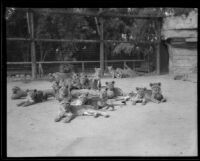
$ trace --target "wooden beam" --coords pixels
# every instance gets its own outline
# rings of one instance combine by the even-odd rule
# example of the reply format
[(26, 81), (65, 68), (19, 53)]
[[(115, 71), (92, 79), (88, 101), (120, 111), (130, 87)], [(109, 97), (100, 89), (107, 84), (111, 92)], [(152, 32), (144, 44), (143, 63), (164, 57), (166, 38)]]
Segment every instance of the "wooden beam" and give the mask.
[(7, 41), (31, 41), (31, 39), (29, 38), (6, 38)]
[[(98, 63), (101, 61), (46, 61), (42, 62), (40, 61), (35, 63), (37, 64), (41, 63), (42, 64), (53, 64), (68, 63)], [(125, 62), (123, 61), (128, 62), (139, 62), (146, 61), (142, 59), (140, 60), (136, 59), (138, 60), (104, 60), (107, 62)], [(7, 62), (8, 65), (11, 64), (9, 65), (14, 64), (30, 64), (33, 62)]]
[(30, 28), (31, 34), (30, 32), (31, 42), (31, 54), (32, 70), (32, 79), (36, 79), (37, 75), (37, 72), (36, 59), (35, 43), (34, 38), (34, 21), (33, 12), (28, 12), (28, 16), (30, 24)]
[[(147, 41), (129, 41), (113, 40), (85, 40), (75, 39), (71, 40), (67, 39), (49, 39), (35, 38), (34, 41), (52, 42), (70, 42), (83, 43), (81, 42), (90, 43), (99, 43), (103, 41), (103, 42), (108, 43), (129, 43), (146, 44), (144, 43), (149, 44), (155, 44), (160, 42), (158, 41), (153, 42)], [(33, 39), (27, 38), (6, 38), (6, 40), (11, 41), (30, 41)]]
[[(160, 44), (161, 43), (157, 43), (156, 46), (156, 72), (159, 76), (160, 72)], [(158, 26), (158, 41), (160, 42), (161, 38), (160, 39), (161, 35), (161, 20), (159, 20), (158, 22), (157, 20)]]
[[(58, 14), (65, 14), (70, 15), (83, 16), (100, 17), (120, 17), (129, 18), (146, 19), (158, 19), (162, 17), (160, 16), (151, 16), (145, 15), (147, 16), (141, 16), (128, 14), (112, 13), (105, 13), (101, 12), (95, 13), (87, 11), (83, 12), (81, 12), (69, 11), (56, 8), (51, 8), (51, 10), (50, 10), (47, 8), (41, 8), (43, 9), (35, 8), (31, 8), (31, 10), (32, 10), (38, 13), (38, 12), (42, 12), (44, 13), (46, 12)], [(20, 8), (18, 9), (26, 11), (29, 9), (27, 8)]]
[(104, 49), (103, 34), (103, 22), (104, 21), (100, 20), (100, 41), (101, 39), (100, 46), (100, 63), (101, 73), (101, 77), (103, 77), (104, 73)]
[(94, 16), (96, 26), (97, 28), (98, 35), (100, 36), (100, 32), (99, 23), (96, 16), (95, 18)]
[(22, 64), (30, 64), (31, 66), (31, 62), (7, 62), (7, 65), (11, 65)]
[(99, 40), (87, 40), (75, 39), (71, 40), (65, 39), (48, 39), (36, 38), (35, 41), (42, 41), (46, 42), (44, 41), (49, 42), (72, 42), (83, 43), (81, 42), (90, 43), (98, 43), (101, 41)]
[(82, 71), (84, 74), (85, 71), (84, 62), (82, 62)]
[(28, 11), (26, 13), (27, 23), (28, 29), (28, 33), (31, 34), (30, 21)]

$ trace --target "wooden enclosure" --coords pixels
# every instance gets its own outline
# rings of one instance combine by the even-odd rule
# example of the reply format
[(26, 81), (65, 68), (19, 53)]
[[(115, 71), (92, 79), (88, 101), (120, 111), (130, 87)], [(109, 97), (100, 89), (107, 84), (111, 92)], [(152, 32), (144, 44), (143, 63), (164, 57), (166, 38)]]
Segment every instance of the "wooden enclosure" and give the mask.
[(198, 13), (194, 11), (191, 11), (187, 17), (182, 16), (170, 17), (164, 19), (162, 30), (162, 36), (163, 34), (165, 40), (168, 47), (169, 59), (169, 73), (173, 75), (196, 73), (197, 71), (197, 46), (198, 38), (197, 40), (198, 28)]
[(186, 42), (182, 42), (182, 46), (176, 46), (172, 41), (169, 45), (168, 43), (169, 57), (169, 70), (170, 74), (176, 75), (178, 74), (182, 74), (193, 73), (197, 68), (197, 51), (196, 42), (191, 43), (190, 47)]
[[(141, 62), (145, 60), (105, 60), (104, 48), (104, 44), (107, 43), (115, 43), (113, 42), (120, 43), (120, 42), (127, 43), (131, 43), (131, 41), (111, 40), (105, 40), (103, 36), (103, 21), (101, 21), (101, 17), (122, 17), (138, 19), (153, 19), (157, 21), (159, 26), (159, 29), (158, 34), (159, 32), (158, 38), (156, 42), (143, 41), (137, 42), (140, 43), (151, 43), (155, 45), (156, 45), (156, 68), (157, 74), (160, 74), (160, 48), (161, 22), (162, 18), (160, 17), (150, 17), (146, 16), (142, 17), (132, 15), (114, 14), (102, 14), (103, 9), (99, 8), (99, 13), (93, 14), (95, 13), (77, 13), (69, 12), (57, 9), (53, 10), (55, 11), (50, 11), (50, 12), (58, 14), (64, 14), (68, 15), (69, 14), (83, 16), (88, 16), (99, 17), (100, 19), (98, 28), (99, 28), (100, 35), (99, 36), (99, 40), (82, 40), (74, 39), (70, 40), (64, 39), (46, 39), (36, 38), (34, 34), (34, 11), (37, 11), (41, 9), (22, 8), (23, 11), (24, 9), (27, 13), (28, 22), (28, 26), (30, 34), (30, 38), (13, 38), (7, 38), (7, 41), (26, 41), (30, 43), (31, 51), (31, 62), (7, 62), (7, 65), (12, 64), (31, 64), (32, 76), (33, 79), (36, 79), (37, 75), (37, 64), (53, 64), (66, 63), (81, 64), (82, 70), (84, 73), (85, 65), (86, 63), (90, 63), (93, 62), (100, 64), (100, 68), (102, 69), (102, 77), (104, 74), (105, 68), (105, 63), (110, 62), (124, 62), (122, 63), (131, 62)], [(78, 42), (93, 43), (98, 43), (100, 44), (99, 61), (51, 61), (37, 62), (36, 59), (35, 42), (38, 42), (36, 41), (51, 42), (73, 42), (80, 43)], [(41, 12), (45, 12), (44, 10)]]

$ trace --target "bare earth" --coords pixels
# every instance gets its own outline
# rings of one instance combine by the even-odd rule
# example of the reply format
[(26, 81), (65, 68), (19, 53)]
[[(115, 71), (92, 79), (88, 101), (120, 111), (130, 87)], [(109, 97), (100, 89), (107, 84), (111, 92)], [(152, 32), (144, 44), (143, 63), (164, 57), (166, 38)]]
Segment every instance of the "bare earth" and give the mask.
[[(135, 89), (136, 86), (141, 87), (145, 86), (148, 87), (150, 82), (161, 82), (163, 94), (167, 98), (167, 102), (159, 104), (149, 103), (143, 107), (140, 103), (133, 107), (131, 104), (121, 107), (117, 107), (117, 110), (107, 112), (112, 116), (109, 118), (78, 117), (69, 124), (61, 122), (55, 123), (54, 119), (58, 111), (58, 102), (52, 98), (49, 101), (24, 108), (15, 105), (22, 100), (11, 100), (11, 88), (16, 85), (24, 89), (28, 88), (45, 89), (51, 88), (51, 83), (46, 81), (35, 81), (30, 83), (14, 82), (7, 83), (7, 157), (40, 156), (197, 156), (197, 83), (189, 82), (178, 80), (173, 80), (167, 75), (162, 76), (151, 76), (122, 79), (115, 79), (116, 83), (116, 87), (121, 87), (125, 93)], [(102, 82), (108, 81), (112, 79), (103, 79)]]

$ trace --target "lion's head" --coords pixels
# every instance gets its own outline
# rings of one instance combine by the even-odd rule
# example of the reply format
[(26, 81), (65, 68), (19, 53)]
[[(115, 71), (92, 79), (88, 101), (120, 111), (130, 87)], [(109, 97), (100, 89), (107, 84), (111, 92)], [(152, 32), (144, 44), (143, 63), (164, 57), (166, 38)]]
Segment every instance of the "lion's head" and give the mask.
[(144, 87), (145, 88), (136, 87), (137, 95), (138, 98), (144, 98), (146, 90), (148, 90)]
[(57, 95), (57, 99), (60, 101), (61, 101), (65, 98), (70, 95), (69, 88), (68, 86), (63, 86), (59, 88)]
[(95, 68), (95, 77), (97, 78), (101, 78), (101, 68)]
[(105, 82), (106, 86), (107, 89), (113, 91), (114, 89), (114, 87), (115, 81), (110, 81), (112, 82)]
[(62, 108), (66, 111), (64, 112), (70, 112), (71, 111), (70, 106), (71, 108), (71, 97), (67, 97), (65, 98), (60, 102), (61, 108)]
[(42, 102), (43, 98), (43, 92), (41, 91), (39, 91), (36, 89), (32, 90), (27, 90), (27, 100), (31, 102)]
[(14, 86), (12, 89), (13, 94), (15, 94), (19, 91), (21, 91), (21, 90), (18, 86)]
[(107, 88), (103, 88), (103, 90), (102, 88), (99, 94), (99, 98), (104, 100), (108, 98), (107, 93), (108, 88), (107, 90)]
[(80, 77), (78, 73), (74, 73), (73, 71), (72, 76), (73, 81), (74, 80), (78, 80)]
[(81, 73), (80, 77), (80, 81), (83, 86), (86, 82), (88, 82), (89, 81), (87, 75), (83, 73)]
[(153, 94), (156, 94), (161, 93), (161, 83), (159, 82), (157, 83), (151, 83), (149, 84), (151, 88)]

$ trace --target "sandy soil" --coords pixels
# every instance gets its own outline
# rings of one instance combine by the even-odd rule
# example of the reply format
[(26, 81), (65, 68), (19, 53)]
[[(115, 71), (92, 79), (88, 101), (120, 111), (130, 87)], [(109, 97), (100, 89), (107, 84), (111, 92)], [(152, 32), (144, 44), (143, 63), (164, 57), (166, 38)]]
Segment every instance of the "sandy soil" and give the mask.
[[(30, 83), (12, 82), (7, 84), (7, 157), (38, 156), (197, 156), (197, 83), (187, 82), (179, 80), (173, 80), (167, 75), (162, 76), (151, 76), (122, 79), (115, 79), (117, 87), (121, 88), (126, 92), (134, 90), (136, 86), (149, 86), (149, 82), (161, 82), (164, 96), (167, 98), (167, 102), (160, 104), (149, 103), (143, 107), (140, 103), (135, 106), (129, 105), (117, 108), (117, 110), (107, 112), (112, 116), (108, 118), (79, 117), (68, 124), (61, 122), (55, 124), (54, 119), (58, 110), (58, 102), (52, 98), (49, 101), (24, 108), (15, 105), (22, 100), (11, 100), (11, 88), (16, 85), (24, 89), (28, 88), (45, 89), (49, 89), (52, 83), (45, 81), (35, 81)], [(104, 82), (112, 79), (103, 79), (102, 82)]]

